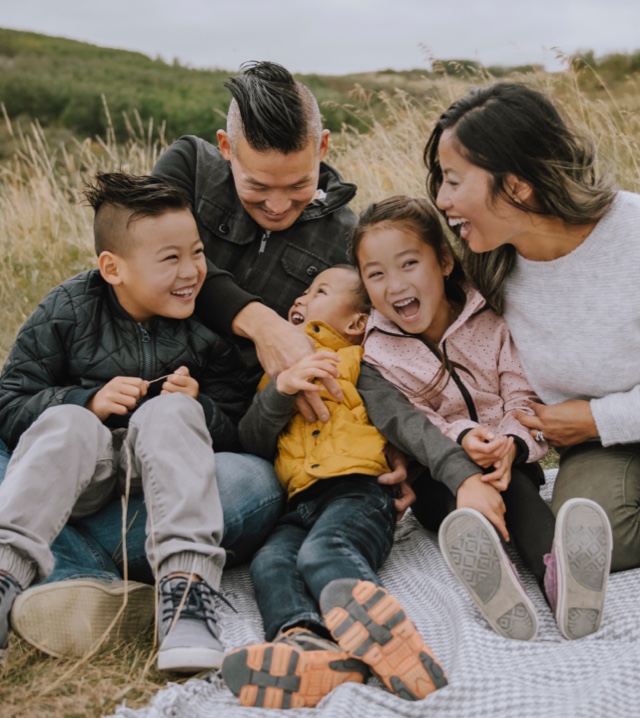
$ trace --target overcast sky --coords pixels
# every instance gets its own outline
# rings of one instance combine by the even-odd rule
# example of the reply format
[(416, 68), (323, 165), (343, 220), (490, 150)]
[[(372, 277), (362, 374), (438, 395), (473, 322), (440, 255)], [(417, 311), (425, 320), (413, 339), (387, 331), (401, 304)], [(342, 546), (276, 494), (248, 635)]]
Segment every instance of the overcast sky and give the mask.
[(591, 48), (599, 56), (612, 52), (630, 52), (640, 49), (640, 0), (439, 0), (232, 0), (0, 0), (0, 26), (72, 38), (104, 46), (135, 50), (170, 61), (176, 58), (188, 66), (236, 70), (244, 60), (275, 59), (296, 73), (342, 74), (381, 69), (429, 68), (429, 58), (478, 60), (485, 65), (539, 63), (554, 71), (563, 66), (555, 47), (564, 55)]

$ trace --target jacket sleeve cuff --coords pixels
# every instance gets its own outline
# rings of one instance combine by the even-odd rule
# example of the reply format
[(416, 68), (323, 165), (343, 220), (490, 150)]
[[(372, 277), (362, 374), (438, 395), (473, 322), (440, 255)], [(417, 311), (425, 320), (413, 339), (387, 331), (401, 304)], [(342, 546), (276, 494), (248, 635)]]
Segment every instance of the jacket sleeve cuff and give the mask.
[(516, 456), (513, 464), (524, 464), (528, 462), (529, 456), (529, 448), (526, 443), (521, 437), (514, 434), (509, 434), (507, 435), (513, 437), (517, 450)]
[(100, 387), (96, 387), (91, 389), (86, 389), (78, 387), (72, 389), (65, 394), (63, 402), (65, 404), (71, 404), (83, 407), (85, 407), (93, 397), (100, 389)]

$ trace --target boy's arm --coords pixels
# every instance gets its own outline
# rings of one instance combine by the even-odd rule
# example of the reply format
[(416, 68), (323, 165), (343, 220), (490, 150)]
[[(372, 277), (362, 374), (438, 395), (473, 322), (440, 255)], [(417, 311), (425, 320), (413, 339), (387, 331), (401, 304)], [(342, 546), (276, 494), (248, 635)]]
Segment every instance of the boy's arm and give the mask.
[(87, 389), (70, 382), (67, 363), (67, 351), (72, 351), (75, 322), (73, 309), (67, 293), (63, 288), (57, 287), (49, 294), (30, 316), (20, 330), (0, 376), (0, 436), (9, 448), (14, 448), (23, 432), (49, 407), (70, 403), (84, 406), (99, 388)]
[(278, 390), (276, 384), (276, 377), (267, 383), (264, 389), (256, 394), (251, 405), (239, 425), (240, 444), (243, 450), (268, 460), (273, 460), (276, 453), (278, 436), (284, 429), (292, 416), (297, 395), (282, 394)]
[(408, 455), (416, 459), (429, 470), (433, 478), (444, 483), (455, 496), (459, 487), (470, 476), (480, 473), (481, 469), (468, 457), (460, 445), (446, 436), (420, 411), (413, 407), (410, 401), (393, 385), (389, 382), (372, 366), (363, 361), (357, 388), (364, 401), (367, 412), (372, 423), (389, 442)]

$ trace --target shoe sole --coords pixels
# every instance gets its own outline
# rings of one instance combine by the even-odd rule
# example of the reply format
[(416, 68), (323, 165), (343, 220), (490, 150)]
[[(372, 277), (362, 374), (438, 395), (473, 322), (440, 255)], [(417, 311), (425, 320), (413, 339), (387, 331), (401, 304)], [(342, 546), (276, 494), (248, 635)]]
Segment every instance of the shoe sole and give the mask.
[(534, 606), (511, 567), (508, 558), (492, 525), (484, 516), (475, 510), (462, 508), (448, 515), (441, 524), (439, 531), (439, 545), (446, 562), (452, 572), (463, 585), (486, 620), (494, 631), (506, 638), (527, 641), (534, 639), (538, 630), (538, 619)]
[(562, 504), (557, 516), (555, 533), (558, 586), (558, 598), (556, 616), (559, 630), (566, 639), (573, 640), (594, 633), (599, 629), (603, 613), (611, 561), (612, 533), (606, 513), (598, 504), (590, 500), (576, 498)]
[(178, 647), (165, 650), (160, 649), (157, 660), (158, 670), (179, 673), (195, 673), (207, 670), (216, 670), (221, 667), (224, 657), (224, 652), (215, 649), (203, 647)]
[(133, 640), (152, 622), (155, 614), (154, 587), (145, 584), (119, 581), (112, 584), (91, 579), (71, 579), (30, 588), (19, 595), (12, 606), (11, 624), (14, 631), (23, 639), (40, 650), (55, 657), (73, 656), (81, 657), (98, 648), (102, 650), (111, 647), (118, 642)]
[(440, 666), (396, 598), (389, 594), (387, 590), (371, 582), (352, 579), (338, 579), (327, 585), (320, 596), (320, 605), (326, 625), (342, 649), (367, 664), (393, 693), (407, 700), (420, 700), (439, 688), (446, 686), (448, 682)]
[(222, 675), (227, 685), (243, 706), (285, 709), (314, 706), (337, 686), (347, 682), (363, 683), (365, 679), (361, 662), (347, 656), (341, 657), (333, 651), (303, 651), (292, 646), (276, 643), (254, 645), (234, 650), (226, 656), (222, 665)]

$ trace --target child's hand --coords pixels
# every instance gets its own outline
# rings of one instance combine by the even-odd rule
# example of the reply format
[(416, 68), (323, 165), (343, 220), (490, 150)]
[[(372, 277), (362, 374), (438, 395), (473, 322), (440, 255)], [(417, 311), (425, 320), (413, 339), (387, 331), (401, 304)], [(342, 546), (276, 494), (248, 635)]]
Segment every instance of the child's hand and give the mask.
[(504, 517), (506, 509), (500, 492), (489, 483), (483, 482), (483, 475), (479, 473), (473, 475), (465, 480), (458, 489), (456, 503), (457, 508), (472, 508), (480, 512), (496, 527), (505, 540), (509, 542), (509, 536)]
[(406, 455), (393, 445), (387, 442), (384, 451), (391, 470), (384, 474), (379, 475), (378, 482), (384, 485), (394, 486), (394, 503), (396, 511), (396, 517), (398, 521), (403, 517), (410, 505), (414, 503), (416, 496), (407, 478), (408, 474), (407, 467), (408, 461)]
[(118, 376), (111, 380), (95, 394), (85, 407), (92, 411), (102, 422), (112, 414), (125, 415), (134, 408), (137, 404), (147, 393), (148, 384), (145, 380), (135, 377), (122, 377)]
[(514, 443), (513, 437), (503, 436), (496, 436), (494, 432), (486, 427), (478, 426), (466, 433), (462, 440), (461, 445), (469, 457), (476, 463), (483, 468), (487, 468), (494, 465), (507, 455)]
[(336, 365), (341, 359), (337, 354), (327, 351), (320, 351), (301, 359), (288, 369), (281, 372), (276, 379), (276, 386), (279, 392), (283, 394), (294, 395), (301, 391), (321, 392), (323, 384), (314, 383), (314, 379), (322, 380), (332, 377), (337, 379), (340, 375)]
[(162, 386), (161, 395), (175, 393), (177, 392), (186, 394), (197, 400), (199, 390), (199, 384), (195, 379), (191, 377), (187, 366), (180, 366), (175, 372), (168, 376)]
[(501, 492), (507, 489), (511, 479), (511, 469), (517, 454), (517, 447), (513, 441), (512, 444), (504, 457), (495, 462), (493, 471), (488, 474), (484, 474), (482, 478), (485, 483), (488, 483)]

